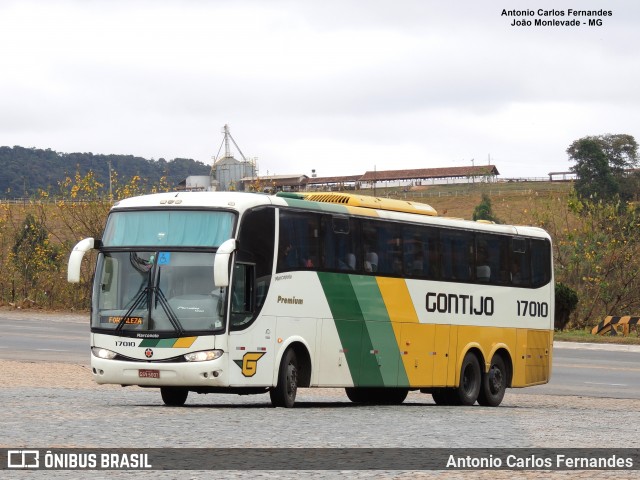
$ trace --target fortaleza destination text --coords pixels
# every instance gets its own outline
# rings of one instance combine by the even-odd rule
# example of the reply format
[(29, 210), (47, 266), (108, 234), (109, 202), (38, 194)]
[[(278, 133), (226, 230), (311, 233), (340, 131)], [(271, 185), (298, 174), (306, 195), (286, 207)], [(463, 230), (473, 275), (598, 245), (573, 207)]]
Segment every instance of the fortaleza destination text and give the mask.
[(554, 9), (550, 10), (540, 8), (536, 10), (529, 9), (523, 10), (511, 10), (503, 9), (501, 13), (501, 17), (508, 17), (511, 19), (510, 26), (561, 27), (600, 26), (604, 25), (604, 19), (613, 16), (613, 10), (578, 10), (574, 9), (558, 10)]

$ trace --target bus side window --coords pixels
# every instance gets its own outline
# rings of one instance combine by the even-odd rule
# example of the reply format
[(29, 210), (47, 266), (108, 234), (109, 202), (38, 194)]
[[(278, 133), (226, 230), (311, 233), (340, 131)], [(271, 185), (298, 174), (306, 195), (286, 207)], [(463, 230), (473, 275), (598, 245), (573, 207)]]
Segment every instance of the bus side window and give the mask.
[(490, 282), (493, 284), (504, 284), (509, 282), (508, 255), (509, 249), (508, 238), (499, 235), (480, 233), (476, 235), (476, 280), (483, 282)]
[(471, 280), (471, 268), (475, 263), (473, 260), (473, 235), (471, 232), (457, 231), (447, 231), (443, 230), (441, 233), (442, 261), (442, 278), (446, 280), (451, 280), (465, 282)]
[(530, 240), (531, 262), (531, 267), (532, 287), (537, 288), (545, 285), (550, 281), (551, 275), (551, 255), (549, 242), (545, 240), (532, 239)]
[(527, 246), (527, 240), (520, 238), (512, 238), (511, 269), (511, 284), (518, 286), (529, 286), (530, 280), (530, 269), (529, 252)]
[(325, 215), (321, 219), (322, 229), (322, 267), (328, 270), (349, 271), (355, 271), (360, 269), (362, 260), (355, 254), (358, 250), (357, 241), (357, 227), (356, 220), (348, 217)]
[(381, 248), (378, 252), (379, 262), (378, 270), (380, 274), (399, 276), (403, 276), (403, 249), (402, 232), (399, 224), (388, 222), (375, 222), (376, 228), (376, 235)]
[(318, 216), (314, 214), (281, 211), (280, 215), (280, 219), (278, 263), (278, 271), (305, 269), (311, 269), (317, 267), (319, 259), (319, 227)]
[(410, 225), (404, 227), (402, 232), (404, 241), (404, 259), (405, 273), (410, 276), (423, 277), (425, 272), (425, 257), (423, 241), (419, 231), (425, 229), (411, 225)]
[(360, 220), (362, 241), (362, 247), (361, 252), (362, 256), (361, 261), (363, 265), (363, 269), (365, 273), (375, 273), (379, 271), (379, 267), (380, 257), (379, 253), (380, 249), (377, 227), (375, 226), (381, 222), (378, 222), (365, 219)]

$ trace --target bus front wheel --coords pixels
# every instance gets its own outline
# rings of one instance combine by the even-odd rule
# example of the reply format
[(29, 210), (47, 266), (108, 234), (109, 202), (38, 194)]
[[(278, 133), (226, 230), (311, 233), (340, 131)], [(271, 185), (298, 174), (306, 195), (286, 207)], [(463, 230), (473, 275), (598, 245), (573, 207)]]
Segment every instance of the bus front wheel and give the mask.
[(346, 387), (345, 392), (350, 401), (354, 403), (366, 403), (368, 397), (367, 396), (365, 389), (361, 388), (353, 387)]
[(478, 403), (483, 406), (489, 406), (494, 407), (499, 406), (502, 401), (505, 394), (507, 379), (506, 367), (504, 361), (500, 355), (495, 355), (491, 361), (491, 365), (488, 372), (482, 376), (482, 384), (478, 398)]
[(166, 406), (183, 406), (187, 400), (188, 394), (188, 390), (183, 388), (173, 387), (162, 387), (160, 390), (162, 399)]
[(290, 408), (294, 405), (297, 392), (298, 382), (298, 365), (296, 355), (293, 349), (288, 349), (284, 355), (279, 369), (277, 385), (270, 391), (270, 398), (274, 407), (281, 407)]

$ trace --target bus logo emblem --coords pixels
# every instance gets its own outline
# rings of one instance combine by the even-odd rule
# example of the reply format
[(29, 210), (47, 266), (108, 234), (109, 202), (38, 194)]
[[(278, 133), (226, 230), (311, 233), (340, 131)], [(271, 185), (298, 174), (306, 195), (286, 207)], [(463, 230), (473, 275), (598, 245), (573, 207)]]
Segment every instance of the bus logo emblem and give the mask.
[(234, 360), (235, 363), (241, 368), (243, 376), (247, 377), (251, 377), (255, 375), (257, 371), (257, 365), (258, 361), (266, 352), (248, 352), (243, 356), (242, 360)]
[(144, 353), (147, 358), (151, 358), (153, 355), (153, 350), (151, 348), (147, 348)]

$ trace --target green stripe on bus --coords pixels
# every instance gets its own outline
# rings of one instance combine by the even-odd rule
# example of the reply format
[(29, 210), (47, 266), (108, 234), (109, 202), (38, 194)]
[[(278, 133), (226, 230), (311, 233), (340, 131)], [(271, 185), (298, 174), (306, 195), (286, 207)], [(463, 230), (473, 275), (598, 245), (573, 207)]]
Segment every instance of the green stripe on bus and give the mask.
[(314, 210), (323, 212), (343, 214), (348, 214), (349, 210), (345, 206), (337, 204), (316, 202), (305, 200), (300, 200), (289, 198), (279, 197), (286, 201), (289, 206), (294, 207), (303, 208), (309, 210)]
[[(395, 333), (384, 301), (375, 277), (358, 275), (351, 275), (350, 279), (362, 310), (366, 326), (373, 348), (368, 354), (374, 357), (384, 385), (389, 386), (409, 386), (409, 380), (404, 368)], [(367, 351), (362, 353), (366, 355)]]
[(178, 338), (171, 338), (167, 339), (143, 339), (139, 345), (139, 347), (143, 347), (168, 348), (172, 348), (175, 343), (177, 342)]
[(408, 386), (409, 382), (402, 363), (394, 331), (377, 283), (374, 277), (320, 272), (318, 276), (331, 310), (338, 333), (355, 386)]
[[(374, 371), (375, 359), (370, 356), (363, 356), (363, 351), (369, 351), (373, 348), (364, 323), (364, 319), (360, 304), (355, 294), (349, 275), (345, 274), (319, 272), (318, 275), (332, 314), (337, 331), (353, 381), (356, 386), (371, 384), (370, 372)], [(382, 378), (379, 374), (374, 378), (375, 384), (382, 385)], [(365, 372), (364, 378), (361, 372)]]

